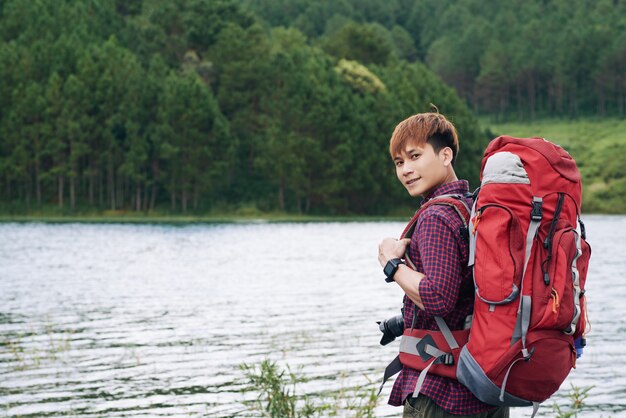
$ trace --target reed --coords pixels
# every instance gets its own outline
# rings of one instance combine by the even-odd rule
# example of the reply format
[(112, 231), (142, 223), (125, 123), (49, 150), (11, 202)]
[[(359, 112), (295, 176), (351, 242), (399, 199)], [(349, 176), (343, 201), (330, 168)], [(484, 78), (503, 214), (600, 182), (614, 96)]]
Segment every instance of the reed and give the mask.
[(298, 395), (297, 390), (297, 384), (309, 381), (300, 371), (294, 373), (287, 364), (286, 369), (280, 368), (276, 363), (267, 359), (255, 365), (241, 364), (240, 368), (243, 372), (245, 377), (244, 392), (257, 392), (257, 400), (244, 402), (248, 412), (271, 418), (279, 417), (292, 418), (298, 417), (343, 416), (347, 415), (362, 418), (373, 418), (378, 399), (374, 383), (365, 375), (367, 383), (361, 386), (347, 386), (335, 391), (330, 391), (321, 393)]
[[(51, 324), (46, 324), (40, 332), (30, 332), (18, 333), (11, 337), (4, 340), (0, 344), (6, 347), (12, 358), (12, 367), (16, 370), (23, 370), (36, 369), (45, 361), (52, 361), (56, 360), (64, 353), (71, 349), (71, 342), (72, 332), (67, 330), (59, 331)], [(42, 340), (46, 341), (42, 345)]]
[(579, 412), (583, 409), (585, 400), (588, 396), (589, 391), (595, 386), (590, 386), (582, 388), (571, 384), (571, 389), (567, 396), (570, 401), (569, 405), (562, 407), (555, 403), (553, 404), (553, 408), (556, 414), (556, 418), (568, 418), (577, 417)]

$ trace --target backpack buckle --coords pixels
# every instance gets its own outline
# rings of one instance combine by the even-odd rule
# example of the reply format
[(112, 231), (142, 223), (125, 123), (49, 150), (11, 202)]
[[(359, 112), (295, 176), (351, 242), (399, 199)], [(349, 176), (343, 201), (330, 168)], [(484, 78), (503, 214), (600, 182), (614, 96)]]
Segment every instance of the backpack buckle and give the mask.
[(533, 198), (531, 213), (531, 220), (534, 221), (541, 221), (542, 217), (542, 206), (543, 202), (542, 199), (538, 198)]
[(455, 364), (454, 357), (452, 354), (444, 354), (438, 358), (437, 363), (447, 365), (453, 365)]

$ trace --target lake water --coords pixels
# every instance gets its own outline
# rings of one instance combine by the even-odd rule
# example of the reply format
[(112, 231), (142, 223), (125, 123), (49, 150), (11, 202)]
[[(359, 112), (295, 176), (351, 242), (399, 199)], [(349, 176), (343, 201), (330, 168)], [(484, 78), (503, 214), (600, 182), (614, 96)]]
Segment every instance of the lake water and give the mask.
[[(243, 401), (254, 399), (254, 393), (243, 391), (246, 384), (238, 365), (270, 359), (301, 372), (311, 380), (296, 387), (296, 392), (311, 397), (380, 379), (384, 366), (396, 355), (397, 343), (379, 347), (379, 331), (374, 321), (399, 314), (402, 293), (396, 285), (385, 283), (376, 258), (378, 241), (385, 236), (396, 236), (404, 225), (395, 221), (375, 223), (239, 224), (172, 226), (84, 224), (0, 224), (0, 416), (252, 416)], [(587, 290), (592, 329), (585, 352), (561, 390), (540, 409), (541, 416), (554, 416), (553, 404), (566, 405), (570, 384), (583, 388), (592, 386), (580, 417), (626, 417), (626, 279), (626, 216), (589, 216), (585, 217), (592, 254)], [(400, 410), (386, 405), (389, 382), (376, 409), (376, 416), (401, 416)], [(512, 417), (530, 416), (531, 408), (513, 409)]]

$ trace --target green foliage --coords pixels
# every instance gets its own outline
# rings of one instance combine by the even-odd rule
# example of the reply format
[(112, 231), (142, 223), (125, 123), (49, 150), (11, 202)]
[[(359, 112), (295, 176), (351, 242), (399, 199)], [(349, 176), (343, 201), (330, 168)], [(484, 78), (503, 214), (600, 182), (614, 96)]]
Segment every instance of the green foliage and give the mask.
[[(462, 100), (421, 62), (409, 63), (419, 55), (415, 27), (408, 28), (404, 11), (411, 3), (404, 0), (386, 2), (366, 1), (309, 2), (302, 0), (248, 1), (222, 0), (150, 0), (86, 2), (42, 0), (27, 4), (19, 0), (7, 0), (0, 4), (0, 208), (13, 213), (50, 213), (71, 215), (96, 212), (125, 213), (205, 214), (217, 210), (229, 211), (249, 207), (258, 211), (316, 215), (385, 214), (415, 205), (395, 179), (386, 147), (394, 125), (412, 114), (429, 110), (432, 102), (455, 122), (462, 137), (458, 174), (475, 182), (479, 158), (486, 138)], [(605, 66), (615, 64), (608, 55)]]
[(195, 49), (205, 49), (211, 46), (215, 41), (220, 31), (226, 27), (228, 23), (233, 23), (242, 27), (247, 27), (251, 25), (254, 20), (252, 16), (244, 12), (233, 2), (226, 0), (192, 0), (187, 7), (185, 19), (186, 36), (189, 41), (189, 46)]
[[(285, 376), (285, 370), (279, 370), (277, 365), (265, 359), (258, 367), (248, 365), (244, 363), (241, 368), (249, 382), (250, 385), (260, 392), (259, 401), (262, 410), (270, 417), (281, 417), (312, 416), (309, 412), (314, 408), (307, 402), (301, 410), (296, 410), (295, 384), (304, 380), (290, 372)], [(288, 386), (292, 386), (291, 390)]]
[(338, 392), (330, 393), (324, 396), (318, 395), (314, 397), (308, 395), (300, 396), (296, 394), (296, 384), (309, 381), (300, 373), (293, 373), (288, 365), (286, 370), (280, 369), (276, 363), (267, 359), (256, 365), (241, 364), (240, 368), (243, 372), (246, 379), (245, 392), (258, 392), (258, 398), (252, 402), (247, 402), (248, 409), (268, 417), (276, 418), (315, 417), (344, 415), (349, 411), (351, 416), (362, 418), (373, 418), (378, 398), (376, 390), (371, 381), (366, 386), (360, 387), (343, 388)]
[(553, 408), (557, 415), (555, 416), (558, 418), (566, 418), (577, 417), (579, 412), (584, 408), (584, 401), (588, 396), (589, 391), (595, 386), (590, 386), (583, 388), (578, 387), (571, 384), (571, 390), (568, 395), (571, 402), (569, 406), (565, 408), (561, 408), (558, 404), (554, 403)]
[(349, 61), (341, 58), (335, 69), (349, 85), (357, 91), (365, 93), (375, 93), (384, 91), (385, 87), (381, 80), (364, 66), (355, 61)]
[(390, 33), (382, 26), (375, 24), (358, 24), (350, 21), (334, 33), (323, 42), (324, 50), (335, 57), (358, 61), (367, 64), (386, 64), (389, 60), (394, 47)]
[(552, 1), (534, 0), (521, 2), (464, 0), (428, 0), (420, 1), (398, 0), (355, 0), (307, 2), (303, 0), (241, 0), (245, 5), (272, 25), (295, 26), (312, 38), (319, 38), (326, 51), (335, 56), (362, 62), (382, 64), (393, 56), (409, 60), (421, 59), (448, 84), (454, 87), (474, 110), (508, 119), (531, 119), (548, 116), (622, 116), (626, 114), (626, 62), (626, 4), (622, 1)]
[(624, 142), (626, 129), (626, 121), (614, 119), (604, 120), (581, 120), (577, 121), (545, 120), (540, 122), (520, 124), (511, 123), (497, 124), (490, 124), (490, 130), (496, 135), (504, 134), (523, 137), (536, 136), (543, 137), (564, 147), (576, 161), (581, 173), (583, 181), (583, 201), (582, 208), (583, 212), (626, 213), (626, 173), (621, 156), (626, 155), (626, 146)]

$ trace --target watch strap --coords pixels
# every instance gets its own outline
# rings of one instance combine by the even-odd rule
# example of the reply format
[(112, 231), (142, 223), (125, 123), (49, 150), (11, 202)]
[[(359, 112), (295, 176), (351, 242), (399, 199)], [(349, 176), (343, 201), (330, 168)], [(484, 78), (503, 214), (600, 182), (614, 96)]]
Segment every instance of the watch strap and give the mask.
[(386, 277), (385, 280), (386, 282), (390, 282), (394, 281), (394, 277), (400, 264), (406, 264), (399, 258), (394, 258), (389, 260), (388, 261), (383, 270), (384, 273)]

